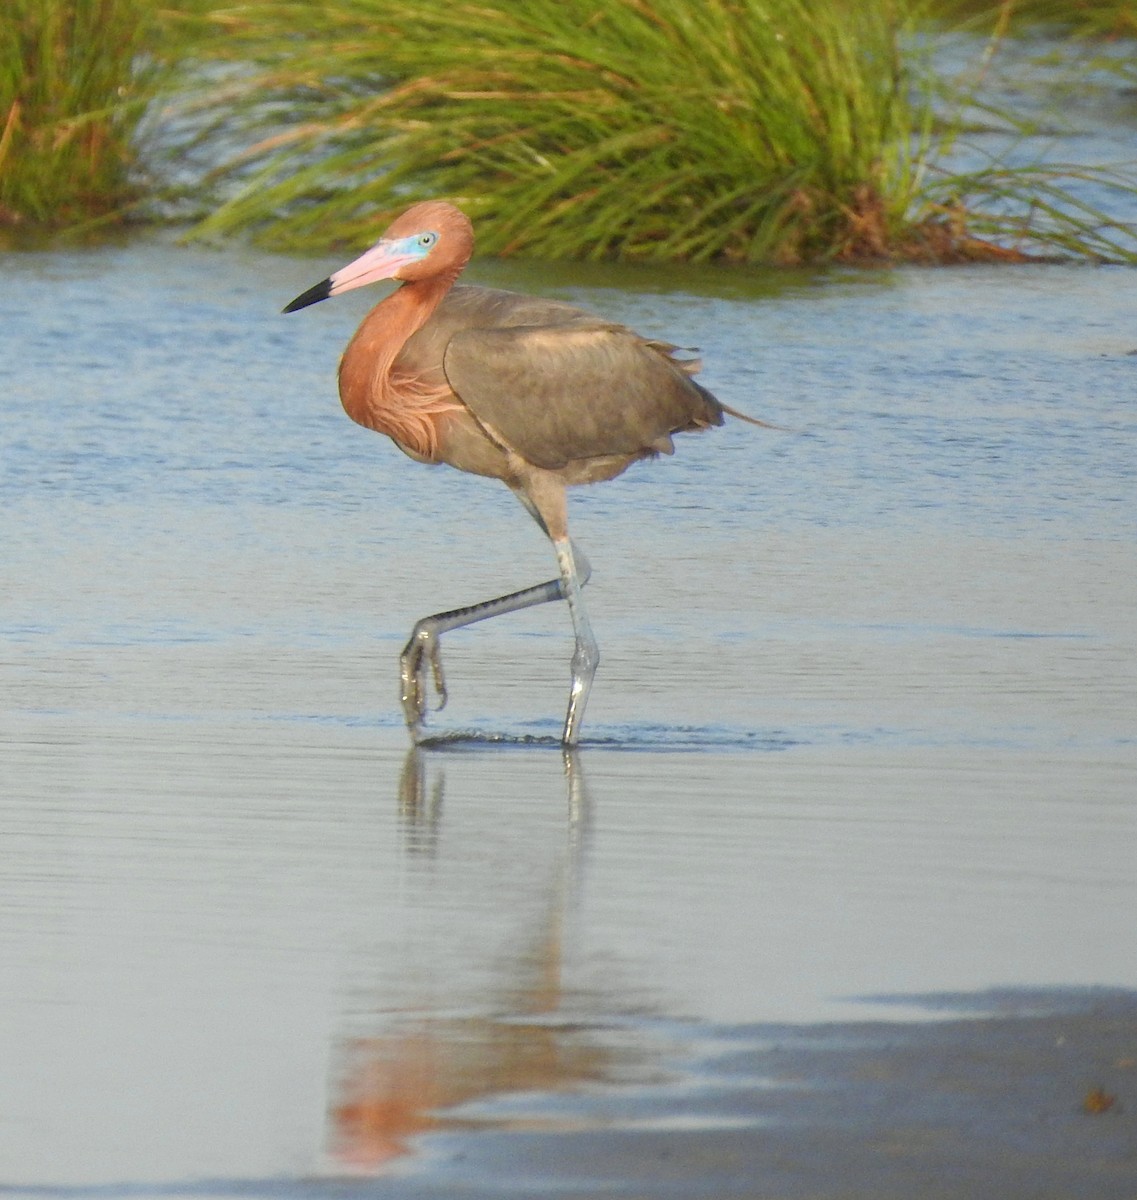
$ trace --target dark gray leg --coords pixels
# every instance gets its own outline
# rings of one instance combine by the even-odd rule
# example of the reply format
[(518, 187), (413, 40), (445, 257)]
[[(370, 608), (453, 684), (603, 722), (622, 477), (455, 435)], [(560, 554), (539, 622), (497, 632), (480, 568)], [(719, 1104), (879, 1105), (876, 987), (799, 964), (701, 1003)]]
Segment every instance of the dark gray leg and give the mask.
[(496, 598), (472, 605), (427, 616), (417, 622), (400, 658), (402, 698), (405, 719), (413, 740), (420, 741), (428, 706), (426, 679), (428, 665), (439, 700), (439, 710), (445, 705), (447, 696), (438, 640), (443, 633), (501, 615), (557, 600), (568, 599), (578, 645), (573, 660), (573, 688), (564, 735), (566, 745), (575, 742), (598, 654), (580, 598), (580, 590), (590, 577), (590, 567), (583, 553), (566, 539), (563, 543), (555, 543), (560, 573), (558, 578)]

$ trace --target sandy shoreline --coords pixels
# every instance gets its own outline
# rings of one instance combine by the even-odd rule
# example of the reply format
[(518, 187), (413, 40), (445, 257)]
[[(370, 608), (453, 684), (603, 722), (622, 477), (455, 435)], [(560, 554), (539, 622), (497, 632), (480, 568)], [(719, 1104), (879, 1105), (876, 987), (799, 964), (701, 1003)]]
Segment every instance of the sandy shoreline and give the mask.
[(640, 1099), (645, 1112), (614, 1129), (575, 1132), (486, 1134), (454, 1139), (428, 1180), (376, 1186), (376, 1194), (411, 1198), (445, 1194), (482, 1198), (513, 1192), (562, 1197), (608, 1196), (754, 1198), (987, 1198), (1042, 1197), (1132, 1200), (1137, 1194), (1137, 995), (1104, 990), (980, 996), (984, 1009), (1003, 1008), (1007, 1014), (919, 1023), (747, 1027), (733, 1032), (739, 1049), (719, 1054), (683, 1084)]
[(574, 1096), (515, 1096), (509, 1120), (495, 1122), (475, 1109), (455, 1113), (457, 1129), (424, 1137), (394, 1176), (351, 1178), (186, 1181), (156, 1186), (139, 1180), (93, 1187), (0, 1187), (2, 1197), (365, 1197), (413, 1200), (451, 1196), (472, 1200), (519, 1195), (574, 1200), (602, 1196), (723, 1200), (889, 1200), (1015, 1200), (1132, 1200), (1137, 1194), (1137, 993), (1097, 989), (999, 993), (927, 1000), (958, 1015), (927, 1022), (739, 1026), (703, 1029), (704, 1045), (713, 1040), (713, 1055), (684, 1063), (666, 1084), (589, 1091)]

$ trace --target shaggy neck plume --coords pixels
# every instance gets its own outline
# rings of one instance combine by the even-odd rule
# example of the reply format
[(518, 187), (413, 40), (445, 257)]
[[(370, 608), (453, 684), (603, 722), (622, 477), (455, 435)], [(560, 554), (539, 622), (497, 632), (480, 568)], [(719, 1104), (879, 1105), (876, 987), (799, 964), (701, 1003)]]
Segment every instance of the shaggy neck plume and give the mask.
[(342, 404), (350, 419), (390, 437), (402, 447), (430, 460), (437, 460), (438, 440), (437, 417), (460, 408), (440, 366), (428, 376), (399, 370), (397, 358), (408, 340), (426, 324), (453, 283), (458, 271), (404, 284), (370, 312), (347, 347), (340, 366), (339, 381)]

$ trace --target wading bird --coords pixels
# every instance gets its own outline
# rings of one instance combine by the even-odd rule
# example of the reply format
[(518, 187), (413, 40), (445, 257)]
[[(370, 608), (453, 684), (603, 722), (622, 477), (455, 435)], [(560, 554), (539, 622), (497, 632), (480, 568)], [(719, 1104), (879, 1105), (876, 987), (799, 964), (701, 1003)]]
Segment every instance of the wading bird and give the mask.
[(568, 535), (566, 486), (612, 479), (635, 461), (673, 451), (672, 434), (723, 424), (724, 413), (760, 425), (764, 424), (727, 407), (691, 378), (700, 364), (674, 357), (678, 347), (646, 337), (567, 303), (455, 282), (474, 252), (472, 224), (458, 208), (443, 202), (423, 202), (402, 213), (375, 246), (292, 301), (283, 311), (292, 312), (354, 288), (390, 278), (402, 284), (369, 312), (347, 347), (339, 367), (339, 390), (344, 409), (355, 422), (387, 435), (413, 459), (499, 479), (508, 485), (553, 543), (559, 573), (556, 579), (470, 606), (428, 616), (418, 621), (401, 656), (402, 705), (411, 737), (419, 742), (427, 709), (428, 666), (442, 707), (447, 699), (438, 642), (442, 633), (498, 615), (555, 600), (566, 600), (576, 634), (563, 744), (576, 744), (599, 655), (580, 594), (591, 567)]

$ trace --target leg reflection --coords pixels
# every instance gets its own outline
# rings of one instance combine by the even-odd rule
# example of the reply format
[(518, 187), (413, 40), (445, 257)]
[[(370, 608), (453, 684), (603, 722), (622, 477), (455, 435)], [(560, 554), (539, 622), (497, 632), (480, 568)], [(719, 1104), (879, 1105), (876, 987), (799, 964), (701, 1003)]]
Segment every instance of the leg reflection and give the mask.
[(428, 800), (426, 789), (425, 753), (416, 746), (408, 752), (399, 781), (397, 804), (406, 847), (409, 853), (430, 855), (436, 852), (442, 811), (444, 788), (444, 774), (439, 770)]

